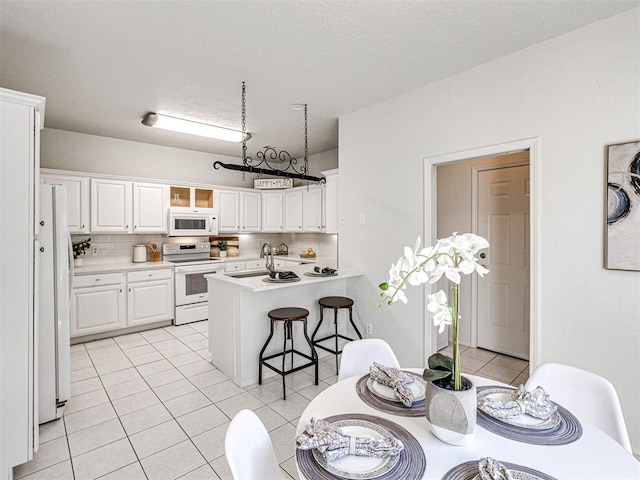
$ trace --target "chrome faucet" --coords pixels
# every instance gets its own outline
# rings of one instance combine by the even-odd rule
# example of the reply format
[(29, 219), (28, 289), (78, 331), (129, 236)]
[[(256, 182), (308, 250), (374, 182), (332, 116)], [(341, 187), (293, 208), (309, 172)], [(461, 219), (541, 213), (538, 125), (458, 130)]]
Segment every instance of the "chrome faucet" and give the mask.
[(265, 258), (265, 248), (266, 250), (266, 256), (267, 254), (265, 268), (270, 272), (274, 272), (274, 257), (273, 248), (269, 242), (264, 242), (260, 250), (260, 258)]

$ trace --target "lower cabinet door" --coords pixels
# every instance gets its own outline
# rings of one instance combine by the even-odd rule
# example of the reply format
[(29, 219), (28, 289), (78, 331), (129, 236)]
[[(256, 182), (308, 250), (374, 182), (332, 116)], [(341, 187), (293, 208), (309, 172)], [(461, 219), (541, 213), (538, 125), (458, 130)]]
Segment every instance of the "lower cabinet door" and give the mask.
[(86, 335), (126, 327), (126, 295), (122, 284), (118, 284), (74, 289), (74, 298), (70, 336)]
[(128, 326), (132, 326), (165, 320), (173, 319), (173, 292), (171, 280), (156, 280), (129, 284), (128, 291), (128, 305), (127, 320)]

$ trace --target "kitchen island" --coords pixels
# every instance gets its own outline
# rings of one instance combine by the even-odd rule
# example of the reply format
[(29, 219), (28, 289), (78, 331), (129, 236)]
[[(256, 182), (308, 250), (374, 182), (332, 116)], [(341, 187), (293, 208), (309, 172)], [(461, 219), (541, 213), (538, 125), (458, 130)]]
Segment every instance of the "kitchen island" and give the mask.
[[(339, 270), (336, 276), (322, 277), (305, 276), (305, 272), (313, 272), (313, 264), (286, 267), (300, 276), (300, 281), (289, 283), (266, 283), (262, 280), (269, 275), (233, 278), (240, 273), (206, 275), (208, 283), (209, 315), (209, 347), (212, 364), (229, 377), (241, 388), (258, 382), (258, 359), (260, 351), (269, 334), (270, 322), (266, 314), (273, 309), (283, 307), (304, 307), (310, 312), (307, 322), (309, 338), (319, 321), (318, 299), (327, 296), (345, 296), (348, 282), (362, 274), (356, 271)], [(283, 345), (282, 325), (277, 325), (274, 336), (265, 355), (282, 351)], [(309, 351), (302, 330), (302, 322), (293, 325), (295, 347), (304, 352)], [(325, 320), (318, 334), (320, 338), (334, 332), (333, 317), (326, 312)], [(339, 331), (344, 334), (348, 321), (339, 320)], [(263, 368), (264, 379), (276, 374), (271, 370)], [(354, 309), (354, 321), (358, 324), (357, 305)], [(331, 355), (318, 349), (319, 356)], [(350, 327), (347, 336), (354, 337), (354, 333)], [(300, 363), (305, 359), (296, 358)]]

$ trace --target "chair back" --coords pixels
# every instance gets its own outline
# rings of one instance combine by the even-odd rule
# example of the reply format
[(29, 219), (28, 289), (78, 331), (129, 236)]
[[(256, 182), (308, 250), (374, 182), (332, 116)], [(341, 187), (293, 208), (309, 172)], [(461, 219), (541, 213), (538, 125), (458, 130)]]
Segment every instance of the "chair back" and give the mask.
[(227, 462), (231, 470), (234, 480), (283, 480), (283, 475), (278, 463), (272, 443), (266, 428), (256, 414), (252, 410), (243, 409), (235, 415), (227, 429), (225, 437), (225, 453)]
[(579, 419), (590, 423), (597, 427), (623, 446), (626, 450), (632, 453), (631, 446), (618, 397), (614, 386), (606, 379), (594, 373), (563, 364), (551, 363), (543, 363), (535, 370), (526, 383), (525, 388), (530, 391), (540, 385), (549, 395), (551, 400), (566, 408)]
[(349, 342), (344, 345), (341, 358), (338, 376), (338, 381), (356, 375), (367, 373), (369, 372), (369, 367), (375, 362), (391, 367), (400, 368), (399, 362), (391, 348), (384, 340), (378, 339), (362, 339)]

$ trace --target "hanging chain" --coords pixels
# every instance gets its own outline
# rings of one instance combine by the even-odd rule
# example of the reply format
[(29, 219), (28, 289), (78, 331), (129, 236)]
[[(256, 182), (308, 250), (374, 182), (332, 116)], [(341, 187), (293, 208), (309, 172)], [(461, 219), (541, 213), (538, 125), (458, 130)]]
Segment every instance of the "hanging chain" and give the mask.
[[(246, 151), (247, 149), (246, 142), (246, 93), (245, 82), (242, 82), (242, 91), (241, 112), (242, 134), (242, 156), (243, 166), (247, 167), (247, 162)], [(243, 172), (242, 177), (242, 181), (245, 181), (245, 172)]]
[[(304, 140), (305, 144), (304, 157), (304, 174), (306, 175), (309, 173), (308, 168), (308, 133), (307, 110), (307, 105), (305, 102), (304, 107)], [(308, 188), (308, 182), (307, 184), (307, 190)]]

